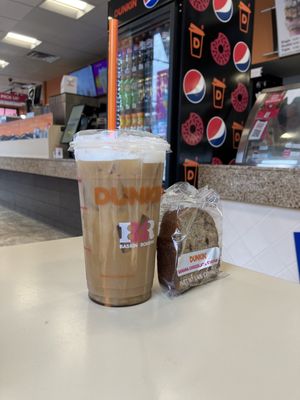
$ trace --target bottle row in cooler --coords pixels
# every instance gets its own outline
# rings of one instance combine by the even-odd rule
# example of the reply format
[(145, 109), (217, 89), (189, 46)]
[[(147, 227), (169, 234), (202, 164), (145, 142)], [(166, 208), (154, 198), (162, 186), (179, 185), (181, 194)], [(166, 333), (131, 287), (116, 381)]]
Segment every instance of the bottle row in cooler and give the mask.
[[(130, 43), (127, 47), (120, 49), (119, 54), (119, 73), (122, 78), (133, 77), (140, 77), (147, 76), (151, 75), (152, 68), (153, 54), (153, 39), (149, 38), (147, 41), (147, 49), (145, 42), (141, 41), (140, 43), (134, 44), (132, 48)], [(138, 47), (138, 50), (135, 48)]]
[(131, 113), (144, 112), (145, 114), (150, 113), (156, 113), (158, 120), (167, 119), (168, 95), (168, 71), (159, 71), (156, 76), (155, 85), (153, 88), (153, 82), (151, 77), (145, 79), (124, 79), (119, 81), (119, 93), (118, 104), (120, 113)]
[(123, 38), (120, 42), (120, 46), (118, 54), (119, 67), (119, 71), (121, 78), (130, 77), (137, 77), (150, 76), (152, 72), (152, 67), (154, 52), (153, 53), (154, 45), (154, 38), (159, 35), (164, 48), (165, 55), (169, 55), (170, 37), (169, 24), (165, 24), (164, 26), (156, 28), (148, 33), (143, 33), (134, 37)]
[(152, 77), (148, 77), (145, 79), (138, 79), (134, 78), (120, 79), (119, 84), (119, 106), (121, 112), (138, 111), (151, 111), (152, 101)]
[(135, 112), (137, 113), (120, 113), (119, 118), (119, 125), (120, 129), (144, 130), (145, 131), (150, 132), (154, 134), (162, 137), (166, 137), (167, 131), (167, 119), (158, 119), (157, 113), (153, 112), (154, 113)]

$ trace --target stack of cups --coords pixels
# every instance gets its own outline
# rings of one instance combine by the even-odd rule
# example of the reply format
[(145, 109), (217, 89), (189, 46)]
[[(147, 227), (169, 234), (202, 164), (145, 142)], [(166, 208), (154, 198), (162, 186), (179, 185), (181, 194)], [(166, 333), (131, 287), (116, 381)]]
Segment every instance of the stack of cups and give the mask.
[(99, 303), (109, 306), (124, 306), (136, 304), (143, 302), (150, 298), (153, 282), (162, 180), (166, 152), (169, 151), (169, 145), (165, 140), (157, 138), (144, 132), (130, 131), (82, 131), (77, 134), (72, 144), (77, 164), (82, 221), (87, 283), (90, 298)]

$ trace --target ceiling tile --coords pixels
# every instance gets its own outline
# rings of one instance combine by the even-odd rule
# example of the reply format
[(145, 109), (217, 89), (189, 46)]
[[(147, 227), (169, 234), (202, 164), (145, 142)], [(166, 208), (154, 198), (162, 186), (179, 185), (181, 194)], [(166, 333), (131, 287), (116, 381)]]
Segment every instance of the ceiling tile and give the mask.
[(81, 18), (80, 20), (84, 23), (91, 24), (97, 26), (104, 26), (106, 30), (107, 28), (107, 24), (108, 6), (106, 2), (102, 2), (102, 4), (98, 6), (96, 6), (94, 10), (92, 12), (88, 13)]
[(109, 0), (85, 0), (89, 3), (96, 6), (103, 6), (107, 7), (108, 1)]
[(29, 6), (21, 3), (17, 3), (13, 1), (9, 0), (1, 0), (0, 3), (0, 16), (15, 19), (20, 20), (26, 16), (32, 9), (33, 8)]
[(107, 0), (86, 0), (97, 7), (77, 21), (42, 9), (37, 6), (44, 0), (0, 0), (0, 41), (10, 29), (11, 30), (35, 37), (43, 42), (36, 50), (60, 56), (62, 58), (51, 65), (38, 60), (32, 60), (25, 56), (29, 50), (0, 42), (0, 58), (7, 59), (11, 64), (0, 72), (0, 90), (7, 84), (9, 77), (19, 81), (25, 80), (38, 81), (43, 81), (59, 77), (105, 57), (107, 50)]
[(16, 57), (25, 55), (30, 50), (21, 47), (15, 46), (0, 42), (0, 54), (4, 56), (7, 55), (11, 59), (12, 57)]
[(11, 0), (11, 1), (19, 3), (22, 3), (26, 5), (33, 6), (37, 6), (41, 4), (44, 0)]
[(7, 32), (13, 30), (14, 26), (16, 25), (18, 21), (14, 19), (8, 18), (7, 18), (0, 16), (0, 22), (1, 30), (5, 32)]

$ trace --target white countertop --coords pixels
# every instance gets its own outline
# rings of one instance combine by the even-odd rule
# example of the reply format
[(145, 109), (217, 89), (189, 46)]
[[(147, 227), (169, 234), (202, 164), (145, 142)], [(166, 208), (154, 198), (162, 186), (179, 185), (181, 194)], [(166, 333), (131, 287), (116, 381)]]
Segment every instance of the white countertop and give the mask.
[(231, 266), (226, 266), (229, 276), (205, 286), (193, 290), (173, 300), (167, 299), (155, 282), (152, 299), (144, 304), (127, 308), (106, 308), (92, 302), (87, 298), (81, 237), (49, 242), (0, 248), (0, 400), (52, 400), (57, 399), (84, 400), (116, 400), (300, 400), (300, 286)]

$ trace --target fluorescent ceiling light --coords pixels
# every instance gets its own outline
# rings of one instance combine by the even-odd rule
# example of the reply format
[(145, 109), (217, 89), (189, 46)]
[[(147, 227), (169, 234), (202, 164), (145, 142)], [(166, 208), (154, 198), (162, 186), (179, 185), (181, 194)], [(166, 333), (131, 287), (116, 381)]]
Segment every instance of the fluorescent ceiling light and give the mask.
[(32, 49), (42, 43), (42, 42), (34, 38), (16, 33), (12, 32), (8, 32), (6, 36), (2, 39), (2, 43), (3, 42), (13, 45), (30, 49)]
[(89, 4), (84, 1), (78, 0), (46, 0), (39, 6), (42, 8), (71, 18), (78, 19), (96, 7)]
[(6, 67), (8, 64), (9, 66), (9, 62), (4, 61), (6, 60), (1, 60), (0, 58), (0, 68), (2, 68), (2, 69)]

